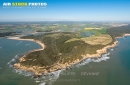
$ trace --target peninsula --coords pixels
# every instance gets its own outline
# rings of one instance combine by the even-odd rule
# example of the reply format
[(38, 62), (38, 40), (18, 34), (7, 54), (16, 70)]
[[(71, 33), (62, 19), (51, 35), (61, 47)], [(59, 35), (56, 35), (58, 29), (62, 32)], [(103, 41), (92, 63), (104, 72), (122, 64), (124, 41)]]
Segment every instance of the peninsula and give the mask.
[(38, 50), (33, 50), (30, 52), (29, 52), (20, 58), (18, 63), (15, 63), (14, 66), (16, 69), (20, 69), (33, 72), (36, 74), (34, 75), (40, 75), (55, 71), (59, 70), (60, 69), (66, 69), (66, 68), (76, 64), (87, 58), (90, 58), (101, 57), (102, 54), (107, 52), (107, 49), (110, 48), (114, 47), (117, 43), (116, 37), (121, 37), (126, 34), (130, 34), (130, 25), (127, 26), (116, 27), (105, 29), (107, 30), (101, 29), (85, 29), (75, 32), (61, 32), (47, 33), (39, 35), (32, 35), (21, 37), (20, 40), (30, 40), (34, 41), (38, 43), (42, 46), (42, 49)]

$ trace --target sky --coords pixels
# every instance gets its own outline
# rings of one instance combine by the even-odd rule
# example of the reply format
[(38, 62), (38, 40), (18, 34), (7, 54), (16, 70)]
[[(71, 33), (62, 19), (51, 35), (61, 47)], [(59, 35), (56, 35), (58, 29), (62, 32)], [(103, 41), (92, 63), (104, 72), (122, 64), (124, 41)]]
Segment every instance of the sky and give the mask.
[[(42, 21), (130, 21), (130, 0), (4, 0), (0, 0), (0, 21), (4, 22), (5, 21)], [(4, 8), (3, 5), (4, 2), (46, 2), (47, 4), (47, 6), (43, 8), (26, 8), (28, 7), (22, 8), (14, 8), (8, 7), (10, 8)]]

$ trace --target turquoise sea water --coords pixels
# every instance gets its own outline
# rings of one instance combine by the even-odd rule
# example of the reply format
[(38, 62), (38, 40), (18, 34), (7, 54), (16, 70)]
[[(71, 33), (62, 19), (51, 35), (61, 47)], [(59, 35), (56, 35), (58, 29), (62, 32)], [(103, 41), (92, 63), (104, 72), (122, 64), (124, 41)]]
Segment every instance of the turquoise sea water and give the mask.
[[(75, 72), (75, 74), (74, 76), (70, 75), (65, 75), (64, 74), (59, 77), (59, 81), (55, 82), (54, 85), (130, 85), (130, 37), (126, 36), (125, 38), (119, 38), (118, 40), (119, 42), (117, 46), (112, 50), (108, 50), (108, 52), (111, 53), (107, 56), (111, 58), (106, 60), (107, 61), (102, 60), (101, 62), (90, 62), (90, 63), (85, 65), (78, 68), (75, 68), (71, 70), (67, 71), (65, 71), (66, 74), (68, 73), (72, 74), (71, 73)], [(96, 74), (97, 72), (97, 76)]]
[(36, 43), (28, 41), (11, 40), (5, 39), (7, 38), (3, 38), (1, 39), (0, 40), (0, 85), (36, 85), (35, 81), (33, 81), (30, 77), (26, 77), (21, 75), (14, 72), (12, 68), (9, 68), (9, 66), (7, 64), (10, 60), (14, 58), (17, 54), (21, 54), (29, 51), (30, 50), (40, 48), (41, 46)]
[[(98, 59), (88, 59), (83, 63), (81, 63), (85, 65), (79, 65), (75, 66), (71, 69), (65, 71), (65, 70), (61, 72), (59, 77), (55, 76), (59, 79), (55, 79), (53, 83), (51, 78), (46, 81), (45, 80), (41, 78), (39, 81), (41, 83), (36, 83), (36, 81), (29, 76), (29, 77), (16, 73), (13, 68), (9, 68), (9, 67), (7, 64), (10, 60), (14, 58), (17, 54), (21, 54), (29, 51), (30, 50), (40, 48), (40, 47), (41, 46), (34, 42), (27, 41), (9, 40), (5, 38), (0, 39), (0, 85), (39, 85), (37, 84), (45, 85), (46, 82), (46, 84), (47, 85), (51, 84), (54, 85), (130, 85), (130, 43), (130, 37), (126, 36), (125, 38), (120, 38), (118, 39), (119, 43), (118, 44), (115, 48), (111, 49), (108, 50), (108, 55), (103, 55), (102, 58)], [(85, 62), (88, 64), (84, 64)]]

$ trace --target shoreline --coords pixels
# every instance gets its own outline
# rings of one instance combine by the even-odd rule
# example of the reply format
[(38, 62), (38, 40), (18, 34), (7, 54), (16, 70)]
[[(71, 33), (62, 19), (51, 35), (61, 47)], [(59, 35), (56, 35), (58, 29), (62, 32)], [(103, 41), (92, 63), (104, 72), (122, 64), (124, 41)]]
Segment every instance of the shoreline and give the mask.
[[(22, 65), (20, 65), (20, 63), (13, 64), (15, 65), (13, 66), (17, 69), (19, 69), (32, 72), (36, 75), (34, 76), (42, 76), (44, 74), (50, 73), (55, 71), (63, 69), (68, 69), (66, 68), (73, 66), (71, 65), (75, 65), (88, 58), (100, 58), (102, 54), (104, 54), (108, 52), (106, 51), (110, 48), (112, 48), (116, 46), (118, 42), (117, 39), (118, 38), (124, 38), (126, 36), (130, 36), (130, 34), (125, 34), (121, 37), (115, 37), (116, 40), (113, 44), (109, 45), (106, 46), (101, 49), (100, 49), (96, 51), (96, 54), (93, 54), (89, 55), (91, 54), (82, 55), (81, 54), (82, 58), (81, 60), (77, 59), (74, 61), (70, 63), (60, 64), (62, 63), (56, 63), (56, 65), (53, 65), (51, 69), (49, 71), (44, 69), (45, 70), (41, 70), (44, 72), (38, 72), (42, 67), (35, 66), (31, 67), (27, 67)], [(37, 43), (41, 45), (43, 45), (42, 47), (43, 47), (42, 49), (33, 50), (20, 58), (19, 57), (20, 62), (26, 60), (23, 58), (27, 56), (26, 55), (30, 53), (35, 51), (44, 50), (44, 49), (44, 44), (38, 41)], [(19, 38), (14, 40), (27, 40), (37, 42), (35, 40), (31, 39), (21, 39)]]
[[(45, 46), (44, 43), (43, 43), (40, 41), (32, 39), (22, 39), (19, 37), (10, 37), (6, 39), (18, 40), (23, 40), (28, 41), (32, 41), (40, 45), (42, 48), (36, 50), (36, 51), (40, 50), (44, 50)], [(34, 51), (34, 50), (33, 49), (33, 51)]]
[(1, 40), (3, 37), (0, 37)]

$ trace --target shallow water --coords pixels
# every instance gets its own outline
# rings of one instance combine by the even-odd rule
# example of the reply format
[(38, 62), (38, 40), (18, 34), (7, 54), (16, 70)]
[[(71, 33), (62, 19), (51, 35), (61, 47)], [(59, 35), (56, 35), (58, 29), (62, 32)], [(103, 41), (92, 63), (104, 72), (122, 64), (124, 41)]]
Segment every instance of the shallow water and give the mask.
[(46, 76), (41, 77), (43, 78), (37, 79), (35, 80), (31, 78), (31, 76), (28, 77), (21, 74), (19, 74), (7, 65), (9, 61), (11, 61), (16, 55), (24, 53), (29, 51), (30, 50), (40, 48), (40, 47), (41, 46), (34, 42), (27, 41), (9, 40), (5, 38), (0, 39), (0, 81), (0, 85), (36, 85), (40, 84), (41, 85), (130, 85), (130, 80), (129, 82), (130, 76), (130, 44), (129, 46), (130, 41), (130, 37), (126, 36), (128, 37), (118, 39), (119, 43), (118, 44), (115, 48), (111, 49), (108, 50), (108, 54), (105, 54), (101, 57), (103, 58), (88, 59), (83, 62), (82, 65), (77, 65), (68, 70), (61, 71), (55, 72)]
[[(34, 42), (26, 41), (13, 40), (9, 40), (5, 38), (1, 38), (3, 39), (0, 39), (0, 48), (1, 46), (0, 51), (0, 85), (38, 85), (35, 83), (36, 82), (32, 80), (31, 77), (26, 77), (22, 75), (15, 73), (15, 71), (7, 65), (9, 61), (11, 61), (17, 54), (21, 54), (29, 51), (30, 50), (34, 49), (41, 48), (41, 46)], [(25, 45), (30, 43), (30, 47), (29, 45), (27, 46)]]
[[(76, 67), (71, 70), (67, 71), (64, 71), (65, 74), (61, 74), (61, 76), (59, 78), (53, 85), (130, 85), (130, 80), (129, 82), (130, 76), (130, 44), (130, 37), (126, 36), (128, 37), (118, 39), (119, 42), (117, 46), (111, 50), (107, 50), (111, 53), (107, 56), (111, 58), (104, 61), (104, 60), (100, 62), (91, 62), (85, 65), (78, 68)], [(70, 75), (65, 75), (68, 73)], [(75, 73), (73, 76), (72, 73)]]

